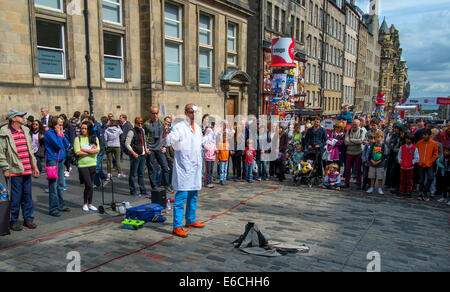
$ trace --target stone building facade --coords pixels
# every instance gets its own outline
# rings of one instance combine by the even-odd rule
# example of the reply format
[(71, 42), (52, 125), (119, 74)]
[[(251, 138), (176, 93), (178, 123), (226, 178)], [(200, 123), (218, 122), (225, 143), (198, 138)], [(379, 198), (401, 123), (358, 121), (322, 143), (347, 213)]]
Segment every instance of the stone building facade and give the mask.
[(306, 47), (306, 53), (308, 57), (308, 62), (306, 66), (305, 87), (306, 92), (305, 107), (310, 109), (314, 109), (322, 112), (322, 98), (323, 94), (322, 89), (322, 63), (323, 41), (321, 34), (323, 30), (324, 22), (323, 15), (324, 0), (305, 0), (306, 8), (306, 33), (305, 37)]
[(248, 23), (249, 28), (248, 33), (248, 50), (247, 54), (248, 66), (247, 72), (251, 76), (252, 80), (248, 87), (249, 103), (248, 101), (249, 114), (258, 115), (267, 113), (270, 107), (269, 100), (270, 98), (269, 89), (265, 87), (265, 82), (270, 71), (270, 59), (272, 40), (276, 38), (291, 38), (295, 39), (295, 56), (296, 62), (303, 64), (306, 60), (305, 52), (306, 10), (306, 0), (269, 0), (253, 1), (249, 1), (250, 8), (254, 15), (249, 18)]
[(404, 97), (408, 75), (406, 62), (402, 56), (402, 48), (400, 47), (399, 32), (393, 24), (389, 29), (388, 27), (385, 18), (379, 32), (379, 39), (381, 47), (380, 74), (380, 92), (386, 95), (386, 106), (385, 108), (386, 112), (390, 112), (393, 105)]
[[(380, 63), (381, 46), (378, 40), (379, 31), (378, 12), (373, 10), (370, 12), (374, 14), (364, 15), (363, 18), (364, 23), (368, 28), (367, 50), (366, 59), (366, 64), (365, 93), (362, 102), (363, 102), (362, 111), (366, 113), (373, 113), (375, 109), (375, 100), (379, 92)], [(371, 2), (378, 2), (378, 0), (374, 0)]]
[(207, 113), (218, 116), (231, 115), (247, 115), (248, 109), (247, 87), (250, 82), (250, 76), (246, 73), (247, 67), (247, 37), (248, 17), (253, 14), (248, 5), (248, 1), (236, 0), (218, 0), (214, 1), (202, 0), (197, 1), (191, 0), (143, 0), (139, 1), (141, 30), (141, 68), (142, 84), (141, 93), (143, 109), (148, 109), (149, 105), (165, 106), (167, 112), (183, 115), (185, 103), (194, 103), (202, 107), (202, 114)]
[[(45, 1), (39, 0), (20, 0), (14, 1), (0, 0), (0, 6), (4, 8), (0, 12), (0, 38), (9, 41), (0, 43), (0, 103), (4, 109), (14, 108), (25, 111), (36, 117), (40, 117), (40, 107), (47, 107), (52, 115), (64, 113), (70, 115), (75, 111), (89, 110), (87, 82), (85, 28), (82, 0), (69, 2), (64, 0)], [(123, 113), (132, 116), (141, 114), (140, 93), (140, 66), (139, 23), (132, 20), (139, 19), (139, 8), (133, 0), (110, 6), (99, 0), (88, 1), (91, 74), (91, 83), (94, 95), (94, 114), (98, 117), (111, 112), (117, 116)]]
[(337, 1), (327, 1), (326, 7), (324, 11), (324, 20), (323, 41), (324, 45), (322, 61), (322, 85), (323, 93), (322, 104), (323, 114), (326, 115), (335, 116), (340, 113), (342, 101), (344, 57), (345, 26), (346, 18), (345, 12), (340, 5), (341, 3)]
[(366, 81), (369, 77), (369, 71), (365, 69), (369, 66), (367, 66), (368, 51), (367, 47), (368, 37), (368, 28), (362, 21), (359, 25), (358, 55), (357, 63), (356, 78), (356, 84), (354, 110), (356, 112), (363, 112), (364, 104), (364, 100), (368, 100), (370, 95), (369, 88), (366, 84)]
[(343, 93), (343, 104), (354, 105), (355, 101), (356, 79), (356, 72), (358, 53), (358, 35), (359, 17), (358, 13), (355, 8), (354, 4), (354, 0), (349, 4), (346, 0), (345, 3), (346, 23), (345, 28), (345, 37), (344, 41), (345, 43), (344, 64)]
[[(164, 105), (168, 114), (183, 114), (184, 104), (192, 102), (201, 105), (205, 112), (223, 116), (227, 108), (236, 113), (247, 113), (246, 85), (250, 82), (246, 73), (247, 31), (247, 19), (252, 13), (248, 7), (248, 1), (238, 0), (197, 1), (181, 0), (167, 1), (141, 0), (88, 0), (88, 7), (91, 84), (94, 98), (93, 112), (97, 118), (110, 112), (117, 116), (126, 113), (129, 117), (142, 116), (147, 117), (149, 105)], [(0, 0), (0, 37), (9, 41), (0, 43), (0, 102), (5, 110), (11, 108), (25, 111), (40, 118), (40, 107), (47, 107), (51, 115), (65, 113), (70, 115), (75, 111), (89, 110), (88, 96), (84, 4), (83, 0), (20, 0), (14, 1)]]

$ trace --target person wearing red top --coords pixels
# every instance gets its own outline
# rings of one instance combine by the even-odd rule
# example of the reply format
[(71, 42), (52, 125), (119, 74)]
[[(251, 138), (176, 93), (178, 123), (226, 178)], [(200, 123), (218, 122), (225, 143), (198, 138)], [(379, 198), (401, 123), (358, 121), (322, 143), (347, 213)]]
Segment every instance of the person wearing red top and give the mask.
[(246, 171), (246, 177), (248, 182), (252, 184), (253, 176), (253, 168), (255, 160), (256, 155), (256, 151), (253, 147), (253, 140), (248, 138), (247, 142), (247, 146), (244, 151), (244, 163)]
[(10, 110), (5, 117), (9, 120), (9, 124), (0, 129), (0, 167), (11, 189), (11, 211), (10, 228), (15, 231), (22, 231), (22, 226), (18, 220), (20, 213), (20, 208), (22, 208), (24, 223), (23, 225), (30, 229), (36, 228), (33, 215), (34, 209), (31, 184), (32, 182), (32, 175), (38, 178), (39, 172), (33, 151), (29, 129), (24, 125), (25, 121), (24, 116), (28, 113), (23, 113), (16, 110)]
[(399, 190), (401, 194), (407, 196), (411, 199), (412, 193), (413, 180), (414, 172), (414, 166), (419, 160), (419, 153), (417, 147), (412, 143), (414, 140), (414, 135), (410, 133), (405, 138), (406, 144), (401, 146), (397, 157), (400, 165), (400, 183)]
[(444, 149), (448, 147), (450, 147), (450, 122), (448, 122), (447, 126), (445, 131), (442, 131), (439, 136), (439, 142), (442, 144), (443, 148)]

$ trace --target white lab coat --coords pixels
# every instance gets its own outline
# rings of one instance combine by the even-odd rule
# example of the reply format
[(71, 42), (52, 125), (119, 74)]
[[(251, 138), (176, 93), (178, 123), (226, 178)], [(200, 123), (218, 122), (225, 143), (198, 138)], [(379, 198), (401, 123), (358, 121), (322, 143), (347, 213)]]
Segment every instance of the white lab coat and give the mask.
[(187, 119), (186, 120), (175, 125), (173, 129), (166, 137), (163, 142), (165, 146), (173, 146), (175, 155), (174, 160), (172, 184), (176, 191), (196, 191), (202, 189), (202, 144), (204, 145), (216, 139), (213, 131), (209, 135), (203, 136), (201, 127), (194, 123), (195, 133), (192, 129)]

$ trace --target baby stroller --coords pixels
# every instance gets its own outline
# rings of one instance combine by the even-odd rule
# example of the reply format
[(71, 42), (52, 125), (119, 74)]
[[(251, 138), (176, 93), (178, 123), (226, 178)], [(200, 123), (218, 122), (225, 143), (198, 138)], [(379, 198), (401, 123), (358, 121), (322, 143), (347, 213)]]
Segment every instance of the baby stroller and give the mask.
[(307, 151), (303, 157), (301, 163), (295, 166), (294, 171), (294, 182), (297, 186), (302, 184), (307, 185), (311, 188), (311, 187), (319, 185), (321, 183), (320, 174), (319, 168), (321, 168), (321, 161), (320, 157), (321, 153), (319, 149), (313, 149)]

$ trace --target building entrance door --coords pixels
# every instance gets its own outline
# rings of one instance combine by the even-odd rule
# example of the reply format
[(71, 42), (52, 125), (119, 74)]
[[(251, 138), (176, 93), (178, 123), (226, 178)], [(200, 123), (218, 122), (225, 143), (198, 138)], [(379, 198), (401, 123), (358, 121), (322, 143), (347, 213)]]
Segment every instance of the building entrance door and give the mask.
[(238, 112), (237, 109), (238, 103), (237, 105), (238, 99), (238, 94), (229, 94), (229, 98), (227, 99), (226, 106), (226, 115), (229, 116), (236, 116)]

